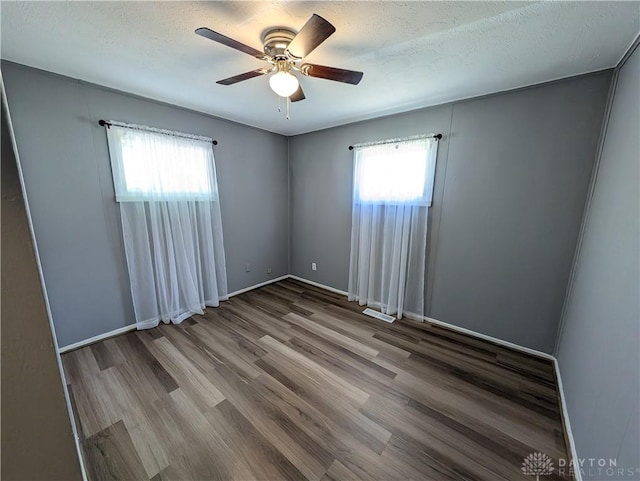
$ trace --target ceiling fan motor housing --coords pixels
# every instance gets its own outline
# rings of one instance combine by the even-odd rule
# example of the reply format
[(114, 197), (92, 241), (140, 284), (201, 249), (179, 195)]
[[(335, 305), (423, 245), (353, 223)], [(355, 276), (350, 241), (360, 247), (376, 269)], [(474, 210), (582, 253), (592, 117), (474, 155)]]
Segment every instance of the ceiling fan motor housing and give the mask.
[(282, 28), (276, 28), (266, 31), (263, 37), (264, 52), (275, 60), (285, 60), (289, 59), (286, 53), (286, 49), (297, 33), (293, 30)]

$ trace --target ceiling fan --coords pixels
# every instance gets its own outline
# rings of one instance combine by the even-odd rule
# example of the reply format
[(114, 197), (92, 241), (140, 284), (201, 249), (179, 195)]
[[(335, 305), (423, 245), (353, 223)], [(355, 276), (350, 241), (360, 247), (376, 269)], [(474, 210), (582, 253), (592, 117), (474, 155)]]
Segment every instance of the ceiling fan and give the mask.
[(281, 97), (286, 97), (292, 102), (304, 100), (305, 96), (297, 78), (291, 71), (307, 76), (326, 79), (356, 85), (360, 82), (363, 76), (362, 72), (355, 71), (307, 63), (301, 63), (304, 58), (336, 31), (335, 27), (329, 22), (317, 14), (313, 15), (298, 32), (284, 28), (273, 28), (266, 31), (263, 36), (263, 52), (205, 27), (197, 28), (194, 33), (240, 51), (256, 58), (271, 63), (269, 67), (253, 70), (215, 82), (222, 85), (230, 85), (263, 75), (272, 74), (269, 80), (272, 90)]

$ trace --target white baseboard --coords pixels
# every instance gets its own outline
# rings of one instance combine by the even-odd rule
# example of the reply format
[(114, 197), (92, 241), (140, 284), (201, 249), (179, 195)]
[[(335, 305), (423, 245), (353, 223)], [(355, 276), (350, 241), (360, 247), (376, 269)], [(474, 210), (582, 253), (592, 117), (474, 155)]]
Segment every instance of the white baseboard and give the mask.
[(568, 412), (568, 408), (566, 404), (561, 376), (558, 361), (555, 357), (553, 361), (561, 407), (562, 420), (567, 438), (571, 458), (574, 462), (574, 477), (575, 481), (583, 481), (582, 478), (576, 446), (572, 431)]
[[(549, 360), (556, 360), (551, 354), (546, 353), (506, 341), (474, 331), (439, 320), (427, 317), (422, 317), (416, 314), (409, 312), (405, 312), (404, 317), (420, 322), (426, 322), (437, 325), (458, 332), (506, 347), (515, 350), (526, 353), (531, 355)], [(288, 277), (341, 295), (348, 296), (347, 292), (293, 275), (289, 275)]]
[(445, 322), (437, 320), (432, 318), (424, 317), (424, 322), (425, 322), (441, 326), (448, 329), (499, 345), (505, 347), (544, 359), (554, 361), (555, 357), (550, 354), (523, 346), (490, 336), (471, 330)]
[(307, 284), (324, 289), (328, 291), (346, 296), (348, 296), (347, 292), (322, 284), (294, 275), (287, 276), (290, 278)]
[[(88, 339), (76, 342), (58, 349), (60, 354), (83, 347), (108, 338), (131, 331), (136, 329), (136, 324), (132, 324), (127, 326), (101, 334)], [(265, 282), (248, 287), (228, 294), (229, 298), (248, 291), (276, 282), (286, 279), (290, 276), (286, 275), (278, 278), (272, 279)]]
[(60, 348), (58, 351), (60, 354), (83, 347), (90, 344), (121, 334), (131, 331), (136, 329), (136, 324), (132, 324), (127, 326), (98, 335), (85, 340), (79, 341)]
[[(416, 314), (407, 311), (403, 316), (413, 320), (431, 323), (460, 333), (474, 337), (518, 351), (549, 360), (555, 360), (555, 358), (550, 354), (529, 348), (493, 337), (439, 320), (427, 317), (422, 317)], [(294, 275), (290, 275), (287, 277), (339, 294), (348, 296), (347, 292), (319, 283)]]
[[(541, 358), (554, 361), (557, 366), (556, 358), (549, 354), (474, 331), (439, 320), (423, 316), (422, 321), (437, 325), (445, 328), (454, 331), (522, 352)], [(264, 286), (290, 278), (325, 290), (345, 296), (349, 296), (347, 292), (294, 275), (284, 275), (228, 294), (229, 298)], [(86, 345), (136, 329), (136, 324), (133, 324), (81, 341), (68, 345), (59, 349), (59, 353), (63, 353)], [(404, 316), (420, 322), (420, 316), (410, 313), (406, 313)], [(559, 370), (557, 373), (559, 379)]]
[(233, 292), (228, 294), (229, 298), (264, 286), (286, 279), (290, 277), (290, 275), (286, 275), (273, 279), (254, 285)]

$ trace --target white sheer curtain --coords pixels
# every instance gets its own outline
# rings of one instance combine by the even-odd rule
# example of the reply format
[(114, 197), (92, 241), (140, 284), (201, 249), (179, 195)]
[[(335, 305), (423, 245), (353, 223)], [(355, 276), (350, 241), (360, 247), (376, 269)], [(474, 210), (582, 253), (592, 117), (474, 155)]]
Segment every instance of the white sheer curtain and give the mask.
[(227, 283), (221, 219), (214, 160), (211, 139), (123, 124), (110, 126), (107, 131), (116, 198), (120, 205), (124, 243), (138, 330), (154, 327), (161, 321), (179, 323), (195, 313), (202, 314), (205, 306), (218, 306), (220, 300), (227, 299)]
[(432, 196), (438, 142), (433, 138), (420, 138), (411, 140), (356, 147), (354, 151), (354, 179), (349, 283), (349, 299), (380, 310), (384, 313), (400, 318), (404, 316), (423, 320), (424, 304), (428, 211)]

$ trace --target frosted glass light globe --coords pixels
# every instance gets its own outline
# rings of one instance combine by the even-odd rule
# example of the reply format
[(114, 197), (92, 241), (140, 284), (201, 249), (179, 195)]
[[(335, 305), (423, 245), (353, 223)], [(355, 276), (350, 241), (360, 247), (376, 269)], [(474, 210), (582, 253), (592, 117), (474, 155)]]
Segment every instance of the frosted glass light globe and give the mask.
[(294, 93), (298, 89), (299, 83), (297, 78), (293, 75), (287, 72), (280, 71), (274, 74), (270, 77), (269, 82), (270, 86), (274, 92), (278, 95), (282, 97), (288, 97)]

